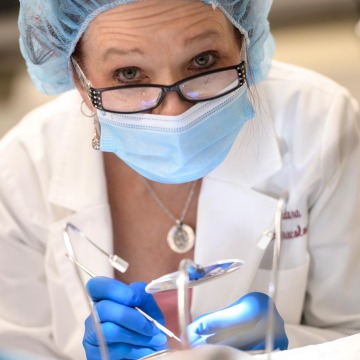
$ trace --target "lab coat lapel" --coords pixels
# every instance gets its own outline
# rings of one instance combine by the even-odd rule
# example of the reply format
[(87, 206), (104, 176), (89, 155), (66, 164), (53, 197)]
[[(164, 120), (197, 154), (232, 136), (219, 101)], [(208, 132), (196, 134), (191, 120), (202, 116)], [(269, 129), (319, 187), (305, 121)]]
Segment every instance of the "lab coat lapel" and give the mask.
[[(49, 195), (49, 201), (52, 205), (54, 213), (54, 221), (51, 227), (49, 239), (50, 244), (47, 262), (49, 267), (54, 266), (54, 271), (59, 278), (59, 283), (64, 285), (77, 317), (82, 321), (89, 312), (84, 305), (85, 299), (73, 265), (65, 256), (66, 250), (63, 237), (63, 230), (66, 223), (71, 223), (78, 227), (83, 233), (102, 248), (109, 253), (113, 252), (111, 217), (107, 200), (106, 187), (103, 165), (102, 154), (90, 148), (93, 129), (92, 123), (79, 113), (76, 117), (73, 113), (71, 121), (64, 122), (66, 126), (62, 135), (62, 146), (59, 147), (60, 151), (56, 155)], [(77, 259), (97, 275), (113, 276), (113, 269), (109, 264), (106, 257), (83, 239), (71, 232), (71, 237)], [(85, 283), (90, 278), (87, 274), (81, 274)], [(74, 162), (71, 158), (75, 153), (80, 162)], [(68, 151), (61, 151), (62, 147)]]
[(282, 165), (280, 153), (275, 133), (270, 122), (259, 124), (259, 119), (255, 118), (246, 124), (242, 130), (231, 152), (225, 161), (214, 171), (203, 179), (202, 188), (198, 207), (197, 238), (195, 252), (195, 261), (201, 264), (223, 259), (239, 258), (245, 261), (243, 268), (230, 275), (200, 286), (193, 291), (192, 314), (196, 317), (202, 313), (214, 311), (227, 306), (241, 297), (248, 291), (258, 269), (268, 243), (268, 237), (267, 230), (272, 230), (275, 212), (278, 199), (262, 193), (256, 190), (256, 185), (281, 169)]
[[(70, 114), (71, 119), (65, 122), (60, 144), (54, 158), (54, 165), (52, 178), (49, 195), (49, 201), (53, 204), (57, 205), (62, 208), (68, 209), (74, 212), (80, 212), (84, 209), (101, 204), (107, 204), (106, 183), (103, 162), (102, 153), (93, 149), (91, 145), (91, 140), (93, 136), (93, 126), (92, 119), (85, 118), (79, 110), (79, 114), (73, 113)], [(77, 102), (81, 103), (80, 98)], [(74, 156), (77, 161), (74, 161)]]
[[(89, 313), (89, 309), (85, 306), (86, 300), (84, 296), (83, 287), (79, 280), (74, 266), (65, 255), (66, 249), (64, 242), (64, 227), (67, 223), (71, 223), (75, 225), (88, 237), (109, 253), (112, 253), (111, 242), (111, 226), (108, 206), (101, 206), (85, 209), (78, 213), (69, 216), (51, 225), (49, 240), (50, 244), (47, 256), (47, 267), (54, 267), (53, 272), (59, 279), (59, 283), (64, 286), (74, 310), (75, 315), (81, 323)], [(104, 276), (113, 277), (113, 269), (109, 264), (106, 257), (86, 241), (74, 232), (70, 231), (69, 233), (77, 260), (95, 274)], [(90, 277), (84, 272), (80, 271), (82, 282), (85, 286)]]

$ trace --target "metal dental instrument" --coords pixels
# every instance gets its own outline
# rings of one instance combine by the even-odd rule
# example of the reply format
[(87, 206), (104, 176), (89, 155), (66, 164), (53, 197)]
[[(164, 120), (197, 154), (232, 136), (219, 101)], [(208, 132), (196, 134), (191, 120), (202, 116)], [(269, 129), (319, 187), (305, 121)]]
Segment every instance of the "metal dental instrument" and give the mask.
[[(91, 314), (95, 329), (96, 336), (98, 340), (101, 358), (103, 360), (108, 360), (110, 359), (105, 341), (102, 330), (101, 330), (99, 317), (95, 307), (92, 306), (92, 302), (83, 283), (81, 275), (78, 266), (75, 266), (76, 274), (79, 280), (82, 285), (81, 287), (83, 291), (84, 296), (87, 302)], [(76, 261), (74, 252), (68, 231), (68, 227), (66, 226), (63, 232), (63, 237), (68, 254), (67, 253), (68, 258)]]
[(65, 253), (65, 256), (75, 265), (80, 269), (83, 271), (91, 277), (95, 277), (96, 275), (87, 268), (80, 263), (72, 257), (69, 253)]
[[(135, 309), (151, 322), (158, 328), (168, 336), (175, 339), (179, 342), (181, 343), (182, 342), (180, 338), (179, 338), (168, 329), (143, 311), (139, 308), (138, 307), (134, 307)], [(96, 275), (86, 267), (76, 260), (74, 256), (70, 253), (72, 252), (70, 251), (64, 255), (67, 256), (67, 257), (75, 266), (83, 271), (91, 277), (95, 277)]]
[[(244, 265), (244, 261), (237, 259), (228, 259), (204, 265), (200, 265), (193, 262), (187, 264), (187, 270), (188, 278), (186, 283), (187, 289), (203, 283), (216, 279), (220, 276), (223, 276), (239, 269)], [(156, 293), (166, 291), (179, 289), (177, 282), (180, 270), (175, 272), (168, 274), (150, 282), (145, 289), (147, 293)]]
[[(199, 266), (189, 259), (182, 259), (177, 272), (173, 273), (176, 278), (175, 283), (177, 291), (178, 307), (178, 319), (183, 340), (182, 343), (182, 347), (178, 349), (169, 349), (158, 352), (141, 358), (141, 360), (152, 360), (165, 358), (173, 352), (190, 349), (189, 336), (188, 338), (187, 327), (190, 323), (190, 317), (191, 319), (190, 310), (188, 288), (189, 280), (195, 269), (199, 269)], [(199, 270), (201, 274), (203, 272)]]
[(115, 254), (109, 254), (104, 250), (101, 248), (94, 242), (83, 233), (82, 233), (80, 229), (71, 223), (67, 223), (65, 227), (65, 229), (66, 233), (70, 229), (76, 233), (82, 238), (86, 240), (93, 246), (107, 257), (109, 262), (113, 268), (114, 268), (122, 273), (126, 272), (127, 269), (129, 265), (129, 263)]
[(183, 349), (190, 349), (190, 344), (189, 339), (187, 331), (187, 327), (190, 323), (191, 316), (190, 311), (190, 304), (188, 292), (189, 283), (191, 275), (192, 270), (196, 264), (191, 260), (187, 259), (183, 259), (180, 263), (179, 268), (177, 275), (176, 283), (178, 291), (178, 318), (181, 331), (183, 338)]
[(274, 349), (274, 323), (275, 311), (274, 306), (276, 299), (277, 291), (278, 275), (278, 271), (280, 256), (282, 233), (282, 215), (285, 210), (288, 198), (288, 194), (284, 193), (279, 199), (277, 204), (274, 223), (274, 227), (275, 237), (273, 254), (272, 267), (270, 277), (268, 292), (268, 296), (272, 298), (273, 302), (269, 302), (268, 315), (267, 328), (266, 326), (265, 348), (269, 360), (271, 359), (271, 353)]
[(191, 348), (187, 331), (187, 327), (190, 323), (191, 316), (190, 313), (190, 303), (188, 289), (209, 280), (217, 278), (218, 276), (227, 274), (240, 268), (243, 264), (243, 262), (239, 260), (233, 260), (221, 261), (213, 264), (202, 266), (195, 263), (189, 259), (182, 259), (179, 265), (178, 271), (167, 275), (155, 281), (155, 285), (149, 287), (148, 292), (152, 291), (156, 293), (157, 292), (177, 289), (178, 309), (178, 319), (183, 340), (182, 343), (182, 347), (178, 349), (168, 349), (142, 358), (142, 360), (165, 359), (170, 353), (182, 350), (187, 350)]
[[(196, 264), (190, 260), (184, 259), (180, 264), (179, 271), (166, 275), (155, 280), (148, 284), (146, 288), (146, 292), (153, 293), (177, 289), (178, 293), (178, 307), (179, 323), (183, 338), (182, 349), (188, 349), (190, 346), (186, 330), (189, 323), (190, 316), (189, 309), (189, 302), (187, 293), (187, 289), (215, 278), (220, 275), (224, 275), (232, 271), (239, 269), (244, 263), (240, 260), (226, 260), (216, 263), (203, 266)], [(268, 312), (268, 318), (265, 331), (265, 350), (251, 351), (250, 354), (267, 354), (267, 360), (271, 360), (271, 354), (274, 349), (274, 330), (275, 306), (277, 290), (279, 262), (280, 258), (282, 231), (282, 215), (285, 210), (288, 197), (285, 193), (279, 199), (276, 208), (273, 227), (264, 232), (257, 246), (265, 251), (272, 239), (274, 239), (274, 246), (272, 258), (272, 267), (269, 280), (268, 295), (273, 301), (269, 301)], [(155, 354), (147, 358), (157, 358)]]
[[(182, 344), (183, 349), (189, 349), (189, 343), (186, 331), (186, 327), (189, 323), (189, 302), (187, 293), (187, 289), (212, 280), (230, 273), (239, 269), (245, 264), (242, 260), (234, 259), (229, 259), (220, 261), (205, 265), (200, 265), (195, 263), (190, 260), (185, 259), (179, 266), (179, 271), (165, 275), (153, 281), (146, 286), (145, 290), (149, 293), (154, 293), (171, 290), (178, 290), (178, 309), (179, 321), (183, 333), (185, 343), (168, 329), (137, 307), (134, 308), (168, 336), (175, 339)], [(70, 238), (69, 231), (73, 231), (82, 238), (87, 240), (92, 245), (101, 252), (107, 256), (110, 263), (114, 268), (122, 272), (127, 271), (128, 263), (116, 255), (110, 255), (102, 249), (84, 234), (73, 224), (67, 223), (64, 229), (64, 236), (65, 246), (68, 253), (65, 254), (74, 265), (80, 280), (81, 278), (79, 271), (81, 270), (91, 277), (97, 276), (77, 260), (72, 245)], [(107, 349), (102, 333), (99, 321), (94, 321), (102, 357), (103, 360), (108, 360)], [(89, 306), (94, 319), (98, 319), (95, 307)], [(167, 353), (170, 350), (166, 350), (152, 355), (155, 357), (161, 354)], [(87, 296), (88, 301), (90, 301), (84, 285), (83, 287), (84, 291)]]
[(153, 323), (153, 324), (167, 335), (172, 338), (176, 339), (178, 342), (182, 343), (182, 340), (179, 338), (168, 329), (164, 326), (151, 317), (139, 308), (137, 307), (135, 307), (136, 310), (140, 312), (143, 316)]

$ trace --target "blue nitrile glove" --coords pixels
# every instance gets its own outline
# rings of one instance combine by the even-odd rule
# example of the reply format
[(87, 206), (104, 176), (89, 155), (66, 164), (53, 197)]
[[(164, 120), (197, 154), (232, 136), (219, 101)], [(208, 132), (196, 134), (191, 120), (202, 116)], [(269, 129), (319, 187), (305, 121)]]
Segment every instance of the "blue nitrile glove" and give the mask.
[[(106, 345), (108, 348), (110, 359), (137, 359), (164, 349), (167, 347), (167, 337), (138, 311), (134, 307), (138, 307), (160, 323), (164, 325), (164, 318), (152, 295), (146, 293), (144, 289), (146, 284), (144, 283), (134, 283), (127, 285), (114, 279), (103, 277), (94, 277), (87, 282), (87, 289), (89, 294), (94, 302), (101, 323)], [(83, 344), (86, 354), (88, 360), (99, 360), (101, 359), (98, 341), (92, 319), (90, 315), (85, 322), (85, 332), (83, 340)]]
[[(272, 301), (267, 295), (258, 292), (254, 292), (246, 295), (225, 309), (204, 315), (199, 317), (188, 326), (188, 330), (189, 340), (192, 346), (204, 344), (219, 344), (231, 346), (243, 350), (260, 350), (265, 349), (266, 325), (267, 327), (268, 301)], [(288, 339), (284, 327), (284, 322), (275, 307), (274, 312), (274, 349), (286, 350), (288, 346)]]

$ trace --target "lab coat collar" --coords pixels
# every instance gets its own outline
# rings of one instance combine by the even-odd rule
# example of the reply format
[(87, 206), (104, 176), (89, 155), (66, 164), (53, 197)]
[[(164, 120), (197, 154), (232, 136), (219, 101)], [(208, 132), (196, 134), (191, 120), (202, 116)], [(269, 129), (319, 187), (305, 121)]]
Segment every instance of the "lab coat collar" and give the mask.
[(69, 95), (66, 99), (71, 109), (69, 112), (69, 119), (65, 119), (64, 124), (64, 130), (59, 144), (54, 163), (53, 176), (50, 187), (49, 200), (52, 203), (75, 212), (79, 212), (90, 207), (107, 204), (106, 182), (104, 172), (102, 153), (93, 149), (91, 143), (94, 131), (93, 119), (85, 117), (80, 111), (81, 97), (73, 91), (65, 95)]
[[(65, 255), (67, 251), (64, 240), (64, 231), (66, 223), (71, 223), (77, 227), (89, 238), (109, 254), (113, 252), (111, 219), (108, 206), (99, 205), (101, 206), (90, 207), (79, 212), (67, 216), (52, 224), (50, 228), (48, 263), (49, 267), (54, 269), (50, 272), (61, 279), (53, 283), (60, 284), (65, 288), (71, 303), (78, 323), (82, 325), (90, 310), (85, 304), (87, 303), (84, 286), (91, 277), (80, 269), (78, 273), (82, 281), (77, 281), (78, 277), (76, 269), (72, 262)], [(102, 276), (113, 277), (114, 273), (113, 269), (109, 263), (107, 257), (74, 231), (69, 230), (68, 232), (77, 262), (78, 261), (95, 275)]]
[(208, 177), (217, 180), (227, 182), (250, 189), (254, 188), (263, 181), (278, 171), (282, 168), (282, 162), (280, 150), (273, 123), (271, 116), (271, 112), (267, 107), (264, 101), (260, 107), (256, 112), (256, 116), (247, 122), (241, 130), (229, 154), (222, 164), (215, 169)]
[[(191, 313), (196, 317), (208, 312), (215, 311), (228, 306), (249, 291), (271, 238), (278, 199), (258, 191), (262, 182), (269, 178), (282, 168), (281, 154), (269, 110), (262, 108), (261, 117), (257, 117), (247, 122), (241, 131), (231, 151), (223, 163), (211, 173), (203, 179), (202, 187), (198, 207), (197, 232), (197, 239), (195, 247), (195, 262), (202, 264), (210, 263), (222, 259), (239, 258), (245, 262), (244, 268), (218, 281), (214, 281), (197, 288), (193, 289)], [(220, 293), (227, 296), (216, 296)], [(269, 118), (263, 115), (269, 113)]]

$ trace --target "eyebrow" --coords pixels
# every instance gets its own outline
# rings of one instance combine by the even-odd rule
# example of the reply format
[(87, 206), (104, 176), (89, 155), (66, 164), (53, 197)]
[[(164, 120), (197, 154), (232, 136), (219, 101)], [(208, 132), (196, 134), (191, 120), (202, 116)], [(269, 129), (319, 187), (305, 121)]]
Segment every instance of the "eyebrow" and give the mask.
[(194, 43), (197, 42), (211, 38), (217, 38), (221, 39), (223, 37), (218, 31), (214, 30), (210, 30), (205, 32), (194, 36), (185, 40), (185, 45), (189, 45)]
[[(111, 56), (115, 55), (122, 56), (132, 54), (138, 54), (143, 55), (144, 53), (141, 49), (137, 48), (126, 49), (122, 49), (117, 47), (110, 47), (112, 48), (105, 49), (100, 55), (101, 60), (105, 61)], [(211, 38), (222, 38), (221, 34), (218, 32), (214, 30), (210, 30), (203, 33), (194, 36), (185, 40), (185, 45), (187, 46), (194, 43)]]
[(143, 51), (140, 49), (139, 48), (123, 49), (116, 47), (106, 48), (103, 52), (100, 53), (100, 59), (104, 61), (111, 56), (115, 55), (122, 56), (132, 54), (139, 54), (143, 55)]

